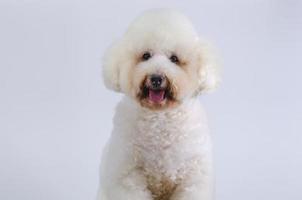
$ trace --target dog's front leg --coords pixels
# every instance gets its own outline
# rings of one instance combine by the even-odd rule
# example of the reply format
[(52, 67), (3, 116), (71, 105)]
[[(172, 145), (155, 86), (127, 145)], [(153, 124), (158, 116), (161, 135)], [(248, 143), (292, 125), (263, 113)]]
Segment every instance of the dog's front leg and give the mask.
[(201, 173), (196, 173), (190, 177), (185, 180), (184, 181), (184, 182), (177, 186), (177, 187), (172, 196), (170, 200), (212, 200), (213, 198), (213, 191), (212, 182), (213, 182), (211, 174), (203, 172), (199, 172)]
[(106, 188), (106, 191), (104, 191), (104, 194), (101, 194), (99, 199), (97, 200), (152, 200), (152, 196), (150, 192), (147, 188), (145, 178), (141, 173), (139, 169), (134, 169), (129, 173), (125, 176), (119, 179), (114, 181), (110, 186)]

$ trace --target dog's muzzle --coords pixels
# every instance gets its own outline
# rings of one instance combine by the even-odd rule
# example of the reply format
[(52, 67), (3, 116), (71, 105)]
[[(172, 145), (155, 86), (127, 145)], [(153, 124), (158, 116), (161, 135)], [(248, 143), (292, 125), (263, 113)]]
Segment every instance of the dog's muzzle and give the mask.
[(168, 81), (167, 77), (161, 74), (150, 74), (149, 76), (148, 74), (142, 84), (141, 91), (142, 91), (141, 96), (142, 99), (146, 99), (149, 102), (153, 104), (160, 104), (165, 101), (168, 93), (167, 91), (168, 87)]

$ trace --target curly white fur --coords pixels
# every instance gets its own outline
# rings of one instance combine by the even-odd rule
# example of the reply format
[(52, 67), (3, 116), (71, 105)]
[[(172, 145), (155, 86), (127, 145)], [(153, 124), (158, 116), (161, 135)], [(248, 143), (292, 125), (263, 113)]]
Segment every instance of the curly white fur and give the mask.
[[(216, 66), (205, 45), (200, 40), (192, 25), (186, 17), (174, 11), (166, 10), (155, 10), (147, 12), (134, 21), (122, 39), (112, 46), (105, 55), (104, 66), (104, 80), (107, 87), (116, 91), (125, 93), (126, 95), (117, 107), (114, 119), (114, 128), (103, 154), (100, 173), (101, 175), (98, 200), (210, 200), (212, 196), (212, 175), (211, 142), (205, 113), (196, 96), (202, 91), (213, 89), (218, 83)], [(155, 110), (142, 106), (136, 98), (139, 87), (145, 76), (154, 72), (160, 72), (166, 75), (175, 86), (177, 106)], [(167, 57), (173, 50), (186, 64), (183, 68), (171, 63)], [(152, 50), (154, 55), (151, 61), (145, 62), (138, 62), (136, 57), (146, 50)]]

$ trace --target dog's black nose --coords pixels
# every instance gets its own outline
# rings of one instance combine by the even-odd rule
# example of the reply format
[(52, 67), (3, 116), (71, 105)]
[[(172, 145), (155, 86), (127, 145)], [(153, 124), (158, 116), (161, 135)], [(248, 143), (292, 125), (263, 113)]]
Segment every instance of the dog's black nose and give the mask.
[(160, 75), (151, 75), (150, 80), (151, 84), (154, 89), (156, 89), (160, 88), (161, 85), (163, 81), (163, 77)]

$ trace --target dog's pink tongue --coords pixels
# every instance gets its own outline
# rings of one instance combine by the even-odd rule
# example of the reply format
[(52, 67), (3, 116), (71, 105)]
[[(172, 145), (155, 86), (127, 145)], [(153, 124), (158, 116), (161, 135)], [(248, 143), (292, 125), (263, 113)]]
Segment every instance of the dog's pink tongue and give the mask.
[(154, 91), (156, 90), (149, 90), (149, 98), (152, 102), (157, 103), (159, 103), (164, 100), (164, 96), (165, 92), (164, 90)]

